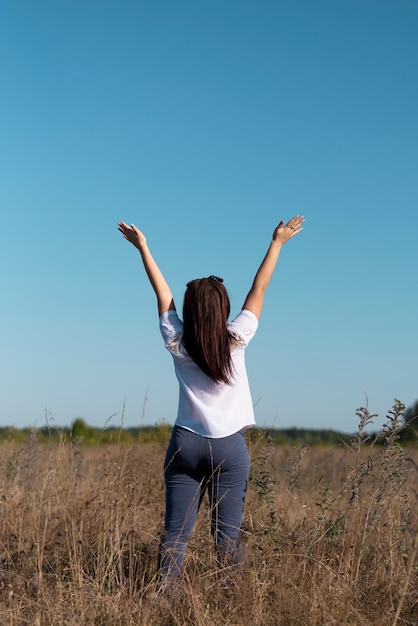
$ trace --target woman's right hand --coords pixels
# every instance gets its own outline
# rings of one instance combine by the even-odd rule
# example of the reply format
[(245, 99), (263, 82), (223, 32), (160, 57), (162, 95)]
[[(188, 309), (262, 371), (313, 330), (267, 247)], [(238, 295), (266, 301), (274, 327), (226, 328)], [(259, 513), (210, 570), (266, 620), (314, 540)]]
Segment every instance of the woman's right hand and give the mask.
[(273, 240), (279, 243), (284, 244), (290, 239), (303, 230), (304, 217), (302, 216), (296, 215), (285, 225), (283, 219), (276, 228), (273, 234)]

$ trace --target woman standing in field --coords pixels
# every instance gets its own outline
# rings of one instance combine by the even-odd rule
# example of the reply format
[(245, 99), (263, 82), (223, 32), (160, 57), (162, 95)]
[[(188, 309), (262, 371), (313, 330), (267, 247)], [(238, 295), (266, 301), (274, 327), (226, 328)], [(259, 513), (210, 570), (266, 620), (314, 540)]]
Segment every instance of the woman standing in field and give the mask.
[(254, 425), (255, 419), (244, 359), (245, 348), (256, 332), (266, 290), (274, 271), (283, 244), (302, 231), (304, 217), (297, 215), (286, 224), (282, 221), (275, 229), (266, 254), (258, 270), (240, 313), (229, 323), (230, 306), (229, 297), (221, 279), (215, 276), (193, 280), (187, 284), (183, 306), (183, 322), (177, 315), (171, 290), (149, 250), (144, 234), (134, 226), (120, 222), (118, 228), (125, 238), (138, 249), (146, 272), (157, 297), (160, 328), (166, 347), (172, 355), (179, 386), (179, 400), (177, 417), (165, 458), (166, 506), (164, 535), (161, 540), (158, 566), (162, 580), (170, 580), (179, 576), (184, 558), (187, 542), (192, 533), (204, 491), (208, 493), (211, 512), (211, 529), (219, 562), (226, 566), (237, 566), (241, 560), (240, 532), (249, 473), (249, 456), (243, 433), (244, 429)]

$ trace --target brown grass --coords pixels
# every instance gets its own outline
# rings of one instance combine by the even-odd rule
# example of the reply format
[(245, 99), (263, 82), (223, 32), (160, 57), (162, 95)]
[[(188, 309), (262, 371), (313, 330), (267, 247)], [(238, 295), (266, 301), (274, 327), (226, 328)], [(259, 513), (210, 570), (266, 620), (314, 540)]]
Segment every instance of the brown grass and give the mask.
[[(163, 521), (164, 491), (162, 468), (165, 443), (139, 443), (126, 449), (118, 443), (92, 448), (69, 441), (39, 445), (34, 434), (22, 447), (9, 442), (0, 447), (0, 625), (78, 626), (173, 625), (272, 626), (329, 626), (347, 624), (366, 626), (418, 625), (418, 589), (417, 448), (402, 449), (397, 442), (398, 405), (386, 425), (384, 445), (364, 446), (362, 432), (347, 446), (308, 449), (273, 446), (265, 437), (249, 443), (252, 460), (252, 470), (243, 531), (245, 550), (245, 564), (233, 587), (227, 585), (228, 573), (216, 569), (209, 531), (208, 510), (203, 506), (186, 558), (183, 578), (177, 596), (169, 601), (155, 594), (156, 557)], [(364, 408), (359, 412), (360, 424), (366, 425), (370, 417)]]

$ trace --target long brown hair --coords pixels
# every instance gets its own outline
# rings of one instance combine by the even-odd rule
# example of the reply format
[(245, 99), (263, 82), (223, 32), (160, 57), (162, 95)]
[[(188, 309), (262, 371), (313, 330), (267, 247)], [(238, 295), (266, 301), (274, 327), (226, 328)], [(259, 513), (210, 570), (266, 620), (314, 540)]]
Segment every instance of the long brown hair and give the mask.
[(227, 291), (219, 278), (212, 276), (208, 278), (196, 279), (187, 284), (187, 288), (184, 296), (183, 311), (183, 344), (189, 355), (193, 360), (214, 382), (230, 384), (233, 376), (233, 367), (230, 349), (232, 338), (227, 328), (227, 322), (230, 311), (230, 303)]

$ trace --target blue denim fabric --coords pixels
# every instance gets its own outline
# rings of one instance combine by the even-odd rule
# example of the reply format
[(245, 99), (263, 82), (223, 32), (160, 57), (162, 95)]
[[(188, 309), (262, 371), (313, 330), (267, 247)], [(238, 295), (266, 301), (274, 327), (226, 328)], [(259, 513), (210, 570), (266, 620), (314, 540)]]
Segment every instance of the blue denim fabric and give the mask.
[(211, 512), (211, 529), (219, 561), (227, 565), (238, 565), (241, 560), (240, 530), (248, 481), (250, 461), (244, 436), (241, 431), (224, 438), (206, 438), (185, 429), (176, 426), (173, 431), (165, 458), (166, 506), (165, 531), (161, 540), (159, 556), (159, 569), (162, 576), (178, 576), (181, 570), (188, 540), (191, 535), (205, 490), (208, 494)]

